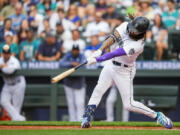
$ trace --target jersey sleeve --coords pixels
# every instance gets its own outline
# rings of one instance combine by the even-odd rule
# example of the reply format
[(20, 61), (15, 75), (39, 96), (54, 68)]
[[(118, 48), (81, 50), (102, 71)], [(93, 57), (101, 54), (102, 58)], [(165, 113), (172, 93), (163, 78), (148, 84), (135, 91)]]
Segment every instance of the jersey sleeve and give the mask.
[(119, 34), (120, 36), (124, 35), (125, 32), (126, 34), (127, 26), (128, 22), (125, 22), (123, 23), (115, 29)]
[(130, 43), (129, 41), (127, 45), (126, 43), (123, 47), (124, 51), (125, 51), (127, 56), (131, 56), (139, 52), (143, 51), (144, 42), (142, 41), (130, 41)]
[(18, 69), (20, 69), (20, 65), (19, 61), (15, 58), (12, 58), (10, 62), (11, 63), (6, 64), (8, 65), (2, 68), (2, 72), (6, 74), (12, 74)]

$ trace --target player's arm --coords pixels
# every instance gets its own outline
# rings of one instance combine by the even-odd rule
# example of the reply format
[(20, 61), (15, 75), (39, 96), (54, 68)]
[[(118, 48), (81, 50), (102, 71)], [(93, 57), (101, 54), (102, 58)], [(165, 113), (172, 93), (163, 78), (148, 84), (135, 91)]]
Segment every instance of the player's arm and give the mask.
[(8, 64), (2, 68), (2, 72), (6, 74), (12, 74), (18, 69), (20, 69), (20, 63), (16, 60), (14, 60), (14, 61)]
[(125, 48), (119, 48), (115, 50), (115, 51), (107, 53), (97, 58), (96, 59), (97, 62), (100, 62), (111, 59), (115, 57), (126, 55), (127, 55), (124, 49)]
[(113, 44), (120, 39), (120, 35), (116, 29), (114, 32), (114, 33), (109, 35), (106, 40), (105, 40), (100, 48), (101, 49), (99, 49), (93, 53), (91, 57), (93, 58), (97, 58), (97, 57), (101, 56), (102, 52), (106, 49), (107, 49)]
[(101, 51), (103, 51), (108, 48), (120, 38), (120, 35), (117, 31), (116, 29), (113, 34), (110, 34), (106, 40), (105, 40), (100, 48)]
[(101, 56), (100, 57), (87, 59), (87, 63), (88, 61), (87, 65), (89, 65), (93, 64), (97, 62), (100, 62), (105, 61), (111, 59), (115, 57), (126, 55), (127, 55), (125, 50), (123, 49), (125, 48), (119, 48), (117, 49), (112, 52), (107, 53)]

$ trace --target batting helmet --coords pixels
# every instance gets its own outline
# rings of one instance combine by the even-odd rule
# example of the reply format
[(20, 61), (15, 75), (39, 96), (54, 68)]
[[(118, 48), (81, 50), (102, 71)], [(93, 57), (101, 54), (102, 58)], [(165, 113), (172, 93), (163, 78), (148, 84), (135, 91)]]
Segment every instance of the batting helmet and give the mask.
[(135, 38), (141, 38), (139, 37), (143, 38), (142, 37), (146, 32), (149, 26), (149, 20), (145, 17), (136, 17), (134, 20), (128, 23), (127, 30), (130, 36), (130, 37)]

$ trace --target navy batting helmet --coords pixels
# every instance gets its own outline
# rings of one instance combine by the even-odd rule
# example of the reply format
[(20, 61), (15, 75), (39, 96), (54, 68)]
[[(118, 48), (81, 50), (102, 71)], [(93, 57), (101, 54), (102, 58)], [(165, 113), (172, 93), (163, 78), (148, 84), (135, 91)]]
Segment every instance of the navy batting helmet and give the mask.
[(138, 39), (142, 38), (146, 32), (149, 26), (149, 20), (145, 17), (140, 16), (142, 17), (137, 17), (132, 21), (128, 23), (127, 30), (131, 38)]

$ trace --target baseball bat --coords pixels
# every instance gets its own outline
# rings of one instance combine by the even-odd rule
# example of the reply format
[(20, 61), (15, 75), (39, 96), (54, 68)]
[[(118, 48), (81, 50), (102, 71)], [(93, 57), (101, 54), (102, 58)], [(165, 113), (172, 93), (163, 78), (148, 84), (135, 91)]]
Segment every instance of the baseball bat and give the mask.
[(87, 61), (83, 63), (78, 65), (77, 66), (66, 71), (52, 78), (51, 82), (54, 83), (56, 83), (61, 80), (68, 76), (74, 72), (78, 69), (85, 65), (86, 63), (87, 65)]

